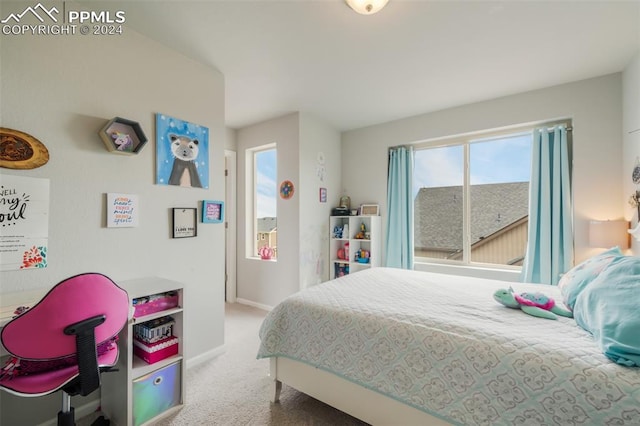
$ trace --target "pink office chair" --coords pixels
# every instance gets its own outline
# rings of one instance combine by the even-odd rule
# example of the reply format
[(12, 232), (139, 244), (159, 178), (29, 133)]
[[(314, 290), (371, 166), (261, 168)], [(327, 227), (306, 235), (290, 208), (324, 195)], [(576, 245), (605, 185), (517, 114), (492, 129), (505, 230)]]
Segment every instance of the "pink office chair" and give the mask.
[[(127, 293), (106, 276), (96, 273), (85, 273), (68, 278), (55, 285), (37, 304), (6, 324), (0, 335), (0, 340), (9, 353), (29, 364), (33, 370), (45, 370), (1, 377), (0, 389), (22, 397), (35, 397), (50, 394), (62, 389), (63, 401), (62, 408), (58, 415), (58, 425), (75, 425), (74, 410), (71, 406), (71, 396), (78, 395), (86, 396), (100, 387), (100, 372), (108, 371), (117, 363), (118, 349), (115, 344), (111, 350), (97, 350), (98, 344), (114, 339), (127, 322), (129, 309), (129, 301)], [(108, 424), (107, 420), (100, 418), (97, 422)]]

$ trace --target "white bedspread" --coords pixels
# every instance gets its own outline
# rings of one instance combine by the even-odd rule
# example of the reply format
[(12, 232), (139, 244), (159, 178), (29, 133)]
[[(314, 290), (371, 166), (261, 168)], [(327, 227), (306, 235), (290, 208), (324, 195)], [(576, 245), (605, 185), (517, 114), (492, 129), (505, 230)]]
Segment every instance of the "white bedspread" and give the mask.
[[(375, 268), (346, 276), (311, 288), (289, 297), (270, 312), (260, 330), (261, 343), (258, 358), (281, 356), (313, 365), (453, 423), (468, 425), (507, 425), (518, 424), (541, 425), (640, 425), (640, 369), (620, 366), (606, 359), (589, 335), (571, 319), (548, 320), (530, 316), (521, 311), (507, 308), (494, 301), (492, 295), (496, 289), (508, 287), (510, 283), (457, 276), (383, 268)], [(515, 292), (540, 291), (561, 301), (557, 287), (512, 283)]]

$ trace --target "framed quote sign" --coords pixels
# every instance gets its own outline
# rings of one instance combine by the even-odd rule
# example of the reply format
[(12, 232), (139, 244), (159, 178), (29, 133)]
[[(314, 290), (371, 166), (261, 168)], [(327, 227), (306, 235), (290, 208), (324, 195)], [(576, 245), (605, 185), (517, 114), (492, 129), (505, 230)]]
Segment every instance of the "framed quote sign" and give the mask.
[(360, 208), (361, 211), (360, 214), (366, 216), (378, 216), (379, 214), (379, 206), (376, 204), (362, 204)]
[(216, 201), (204, 200), (202, 203), (202, 223), (222, 223), (224, 220), (224, 201)]
[(197, 223), (196, 218), (197, 212), (197, 208), (172, 208), (172, 223), (173, 227), (172, 238), (178, 238), (197, 237)]

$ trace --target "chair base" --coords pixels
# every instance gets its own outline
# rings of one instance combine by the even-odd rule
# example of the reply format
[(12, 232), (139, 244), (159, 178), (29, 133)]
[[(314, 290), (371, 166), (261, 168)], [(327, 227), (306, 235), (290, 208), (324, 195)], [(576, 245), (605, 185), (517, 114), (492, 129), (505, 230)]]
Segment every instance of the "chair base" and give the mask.
[(92, 426), (109, 426), (110, 424), (110, 420), (107, 419), (103, 416), (99, 416), (92, 424)]
[[(58, 412), (58, 421), (57, 426), (76, 426), (74, 414), (74, 408), (70, 406), (70, 410), (66, 412), (61, 412), (63, 411)], [(110, 426), (110, 420), (105, 418), (104, 416), (100, 416), (94, 420), (91, 424), (91, 426)]]
[(74, 413), (75, 411), (73, 407), (69, 407), (68, 411), (62, 411), (58, 412), (58, 426), (75, 426), (75, 415)]

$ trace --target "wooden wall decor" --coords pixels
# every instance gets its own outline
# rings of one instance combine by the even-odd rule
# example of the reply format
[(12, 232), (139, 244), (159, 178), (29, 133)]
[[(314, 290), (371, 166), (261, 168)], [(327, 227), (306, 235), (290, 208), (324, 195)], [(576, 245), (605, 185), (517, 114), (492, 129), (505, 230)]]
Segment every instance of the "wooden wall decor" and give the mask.
[(48, 150), (44, 144), (34, 137), (24, 132), (4, 127), (0, 127), (0, 167), (15, 169), (33, 169), (42, 166), (48, 162), (49, 158), (49, 154)]

